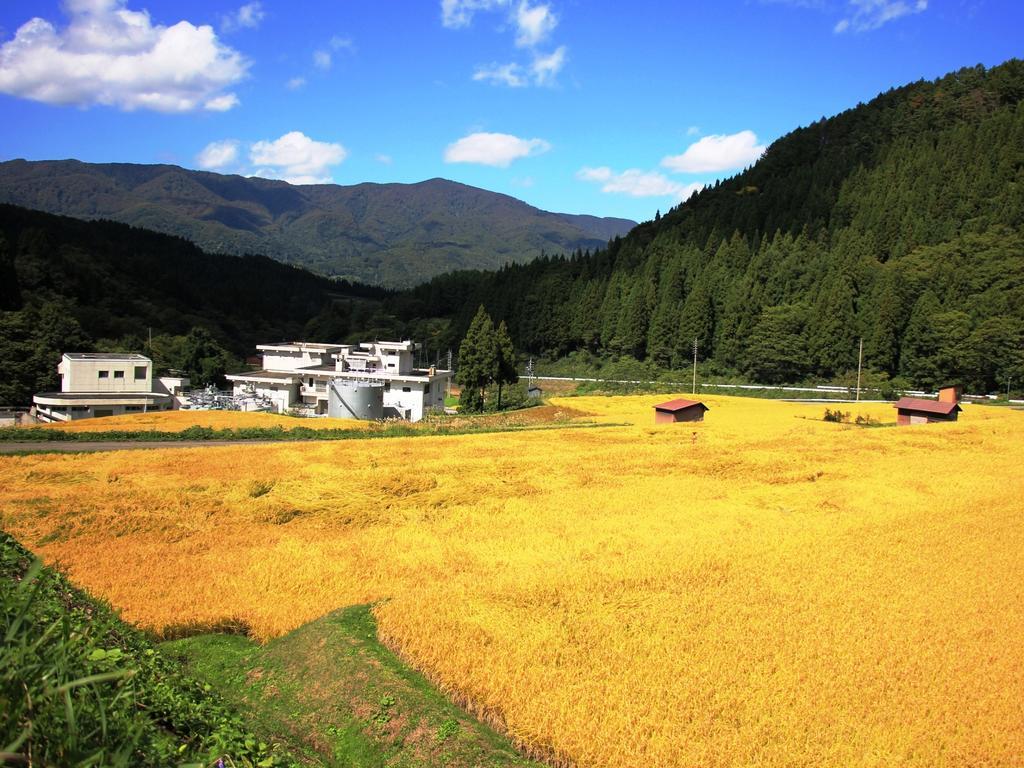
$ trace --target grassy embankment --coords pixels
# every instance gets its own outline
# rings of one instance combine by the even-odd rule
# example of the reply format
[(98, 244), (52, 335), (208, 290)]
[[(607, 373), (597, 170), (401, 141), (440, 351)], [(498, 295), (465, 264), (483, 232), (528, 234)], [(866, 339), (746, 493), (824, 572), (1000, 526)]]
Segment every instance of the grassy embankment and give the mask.
[(239, 635), (202, 635), (163, 643), (161, 648), (221, 694), (244, 714), (247, 722), (261, 737), (284, 744), (302, 764), (367, 768), (433, 766), (488, 768), (536, 765), (516, 753), (509, 740), (469, 716), (450, 701), (417, 672), (411, 670), (377, 639), (376, 622), (368, 605), (339, 609), (263, 646)]

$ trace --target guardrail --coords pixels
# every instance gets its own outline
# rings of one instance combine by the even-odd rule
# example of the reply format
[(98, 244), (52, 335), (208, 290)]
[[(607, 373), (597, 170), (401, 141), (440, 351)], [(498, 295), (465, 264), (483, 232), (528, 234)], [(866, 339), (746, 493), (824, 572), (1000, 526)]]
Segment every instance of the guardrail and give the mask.
[[(835, 385), (817, 385), (813, 387), (786, 386), (780, 385), (713, 383), (699, 382), (699, 388), (709, 388), (751, 390), (770, 390), (787, 392), (840, 393), (854, 395), (857, 387), (846, 387)], [(671, 387), (692, 388), (692, 381), (631, 380), (565, 376), (543, 376), (533, 375), (532, 378), (539, 381), (568, 381), (625, 384), (662, 385)], [(937, 397), (938, 393), (919, 390), (901, 390), (900, 394), (915, 397)], [(964, 394), (962, 399), (987, 400), (997, 400), (999, 396)], [(860, 393), (880, 392), (880, 388), (860, 387)], [(1024, 400), (1008, 400), (1012, 404), (1024, 404)], [(519, 378), (526, 379), (529, 375), (522, 373)]]

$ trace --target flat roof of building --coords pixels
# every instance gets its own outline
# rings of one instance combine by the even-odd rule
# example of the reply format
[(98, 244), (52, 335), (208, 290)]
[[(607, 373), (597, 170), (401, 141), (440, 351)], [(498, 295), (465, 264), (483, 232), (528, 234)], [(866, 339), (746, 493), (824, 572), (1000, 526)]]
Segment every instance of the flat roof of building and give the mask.
[(226, 374), (226, 378), (233, 380), (257, 379), (272, 380), (293, 380), (299, 378), (298, 372), (291, 373), (265, 370), (258, 370), (231, 374)]
[(105, 352), (66, 352), (63, 356), (73, 360), (117, 361), (135, 361), (151, 363), (149, 358), (139, 354), (131, 353)]
[(295, 341), (284, 341), (276, 343), (264, 344), (257, 345), (257, 349), (262, 350), (277, 350), (281, 351), (290, 350), (315, 350), (323, 352), (338, 350), (344, 345), (339, 344)]
[[(429, 380), (431, 377), (429, 369), (413, 369), (406, 373), (382, 370), (370, 371), (351, 370), (338, 372), (332, 364), (302, 367), (295, 370), (294, 375), (301, 376), (311, 374), (319, 376), (329, 376), (341, 378), (354, 378), (388, 380), (397, 379), (416, 379)], [(433, 378), (443, 377), (451, 374), (451, 370), (435, 369)]]

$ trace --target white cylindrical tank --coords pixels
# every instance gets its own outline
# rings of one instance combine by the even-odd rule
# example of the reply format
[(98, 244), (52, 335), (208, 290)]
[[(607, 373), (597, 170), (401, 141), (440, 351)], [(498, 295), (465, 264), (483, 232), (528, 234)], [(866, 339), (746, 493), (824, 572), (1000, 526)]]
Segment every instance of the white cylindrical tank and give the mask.
[(369, 420), (379, 420), (383, 418), (383, 384), (368, 382), (351, 381), (344, 379), (333, 379), (328, 386), (328, 416), (334, 418)]

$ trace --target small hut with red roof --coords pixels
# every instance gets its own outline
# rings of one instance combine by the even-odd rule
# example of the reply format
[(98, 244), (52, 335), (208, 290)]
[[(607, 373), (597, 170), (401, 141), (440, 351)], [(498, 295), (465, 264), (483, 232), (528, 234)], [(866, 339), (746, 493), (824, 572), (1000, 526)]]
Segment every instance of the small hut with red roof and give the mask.
[(940, 388), (937, 401), (903, 397), (893, 405), (898, 411), (897, 425), (905, 425), (940, 422), (956, 422), (961, 409), (959, 402), (961, 388), (954, 386)]
[(703, 402), (684, 399), (675, 399), (654, 406), (656, 424), (700, 421), (704, 420), (704, 413), (709, 409)]

